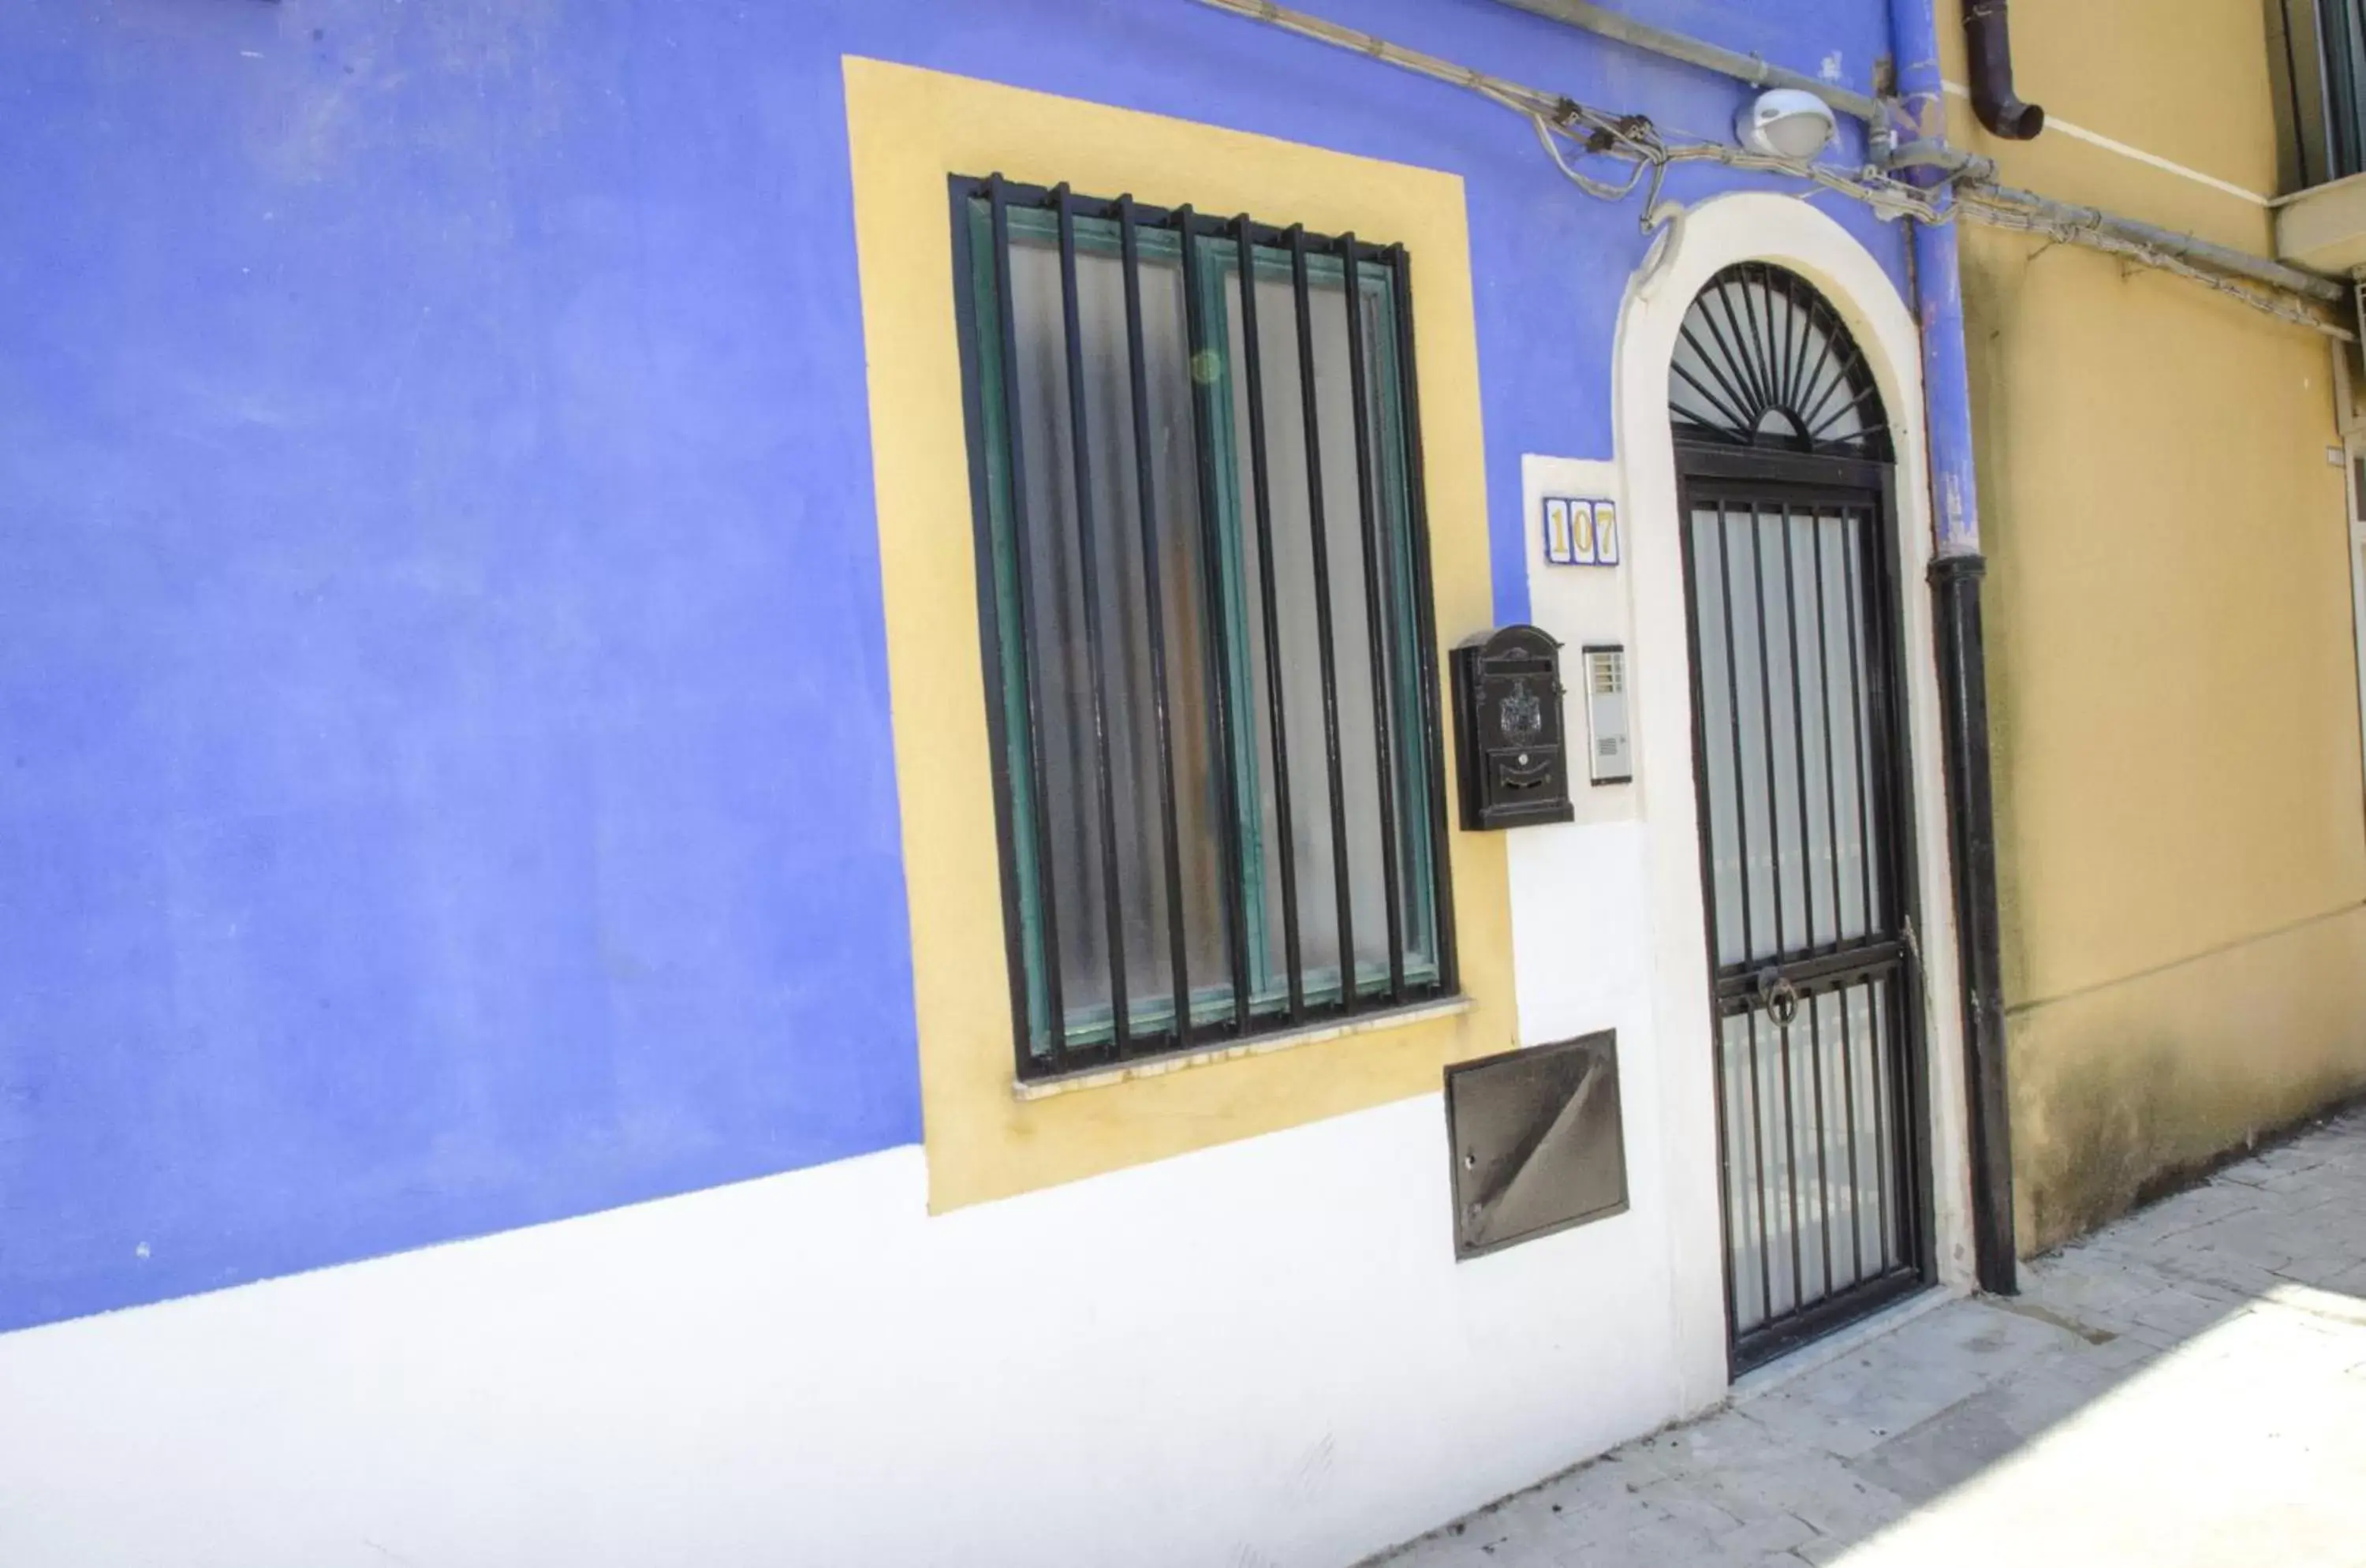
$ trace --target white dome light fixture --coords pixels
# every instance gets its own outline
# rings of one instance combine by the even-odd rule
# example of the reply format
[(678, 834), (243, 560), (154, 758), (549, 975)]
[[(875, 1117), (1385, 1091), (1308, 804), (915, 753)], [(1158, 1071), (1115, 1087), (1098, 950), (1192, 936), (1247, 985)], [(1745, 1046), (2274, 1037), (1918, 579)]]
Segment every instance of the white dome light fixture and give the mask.
[(1831, 107), (1814, 94), (1801, 89), (1780, 88), (1764, 91), (1742, 107), (1736, 119), (1735, 131), (1740, 143), (1749, 152), (1795, 160), (1812, 160), (1829, 145), (1836, 134), (1836, 119)]

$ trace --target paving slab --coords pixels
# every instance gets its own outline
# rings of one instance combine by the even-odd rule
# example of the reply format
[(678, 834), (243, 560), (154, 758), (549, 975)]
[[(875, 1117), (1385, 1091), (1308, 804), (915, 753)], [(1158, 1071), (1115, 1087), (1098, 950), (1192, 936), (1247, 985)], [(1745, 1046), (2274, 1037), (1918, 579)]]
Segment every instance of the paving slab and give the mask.
[(1851, 1568), (1951, 1568), (2011, 1561), (2093, 1568), (2223, 1568), (2272, 1562), (2366, 1568), (2366, 1112), (2355, 1112), (2226, 1169), (2056, 1254), (2024, 1264), (2020, 1298), (1955, 1300), (1685, 1427), (1630, 1445), (1374, 1561), (1398, 1568), (1729, 1568), (1840, 1563)]

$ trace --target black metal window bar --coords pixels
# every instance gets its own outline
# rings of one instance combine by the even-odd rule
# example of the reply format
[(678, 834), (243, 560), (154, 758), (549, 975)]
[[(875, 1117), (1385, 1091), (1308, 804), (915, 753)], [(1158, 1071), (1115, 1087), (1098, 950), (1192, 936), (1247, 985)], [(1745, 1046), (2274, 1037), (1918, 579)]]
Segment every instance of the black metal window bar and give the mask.
[(1452, 995), (1456, 983), (1407, 257), (1403, 247), (1010, 182), (998, 175), (952, 181), (956, 275), (1018, 1071), (1032, 1078), (1234, 1042)]

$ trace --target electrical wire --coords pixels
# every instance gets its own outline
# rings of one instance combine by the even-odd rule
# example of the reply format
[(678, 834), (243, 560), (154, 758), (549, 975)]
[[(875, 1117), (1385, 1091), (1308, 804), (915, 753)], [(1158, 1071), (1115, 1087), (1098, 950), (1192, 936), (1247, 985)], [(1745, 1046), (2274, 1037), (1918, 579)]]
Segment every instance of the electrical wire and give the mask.
[[(1760, 153), (1719, 141), (1666, 133), (1640, 114), (1618, 115), (1432, 56), (1265, 0), (1198, 0), (1211, 6), (1469, 90), (1526, 118), (1559, 173), (1583, 194), (1605, 202), (1618, 203), (1649, 181), (1639, 226), (1648, 233), (1682, 218), (1682, 205), (1660, 199), (1666, 172), (1676, 164), (1705, 164), (1794, 178), (1860, 201), (1882, 218), (1943, 225), (1963, 217), (2000, 229), (2039, 234), (2147, 265), (2208, 288), (2272, 317), (2344, 341), (2357, 341), (2357, 333), (2317, 313), (2293, 295), (2217, 273), (2154, 246), (2104, 231), (2091, 223), (2014, 202), (1991, 184), (1959, 174), (1934, 186), (1910, 185), (1874, 164), (1853, 169), (1824, 162)], [(1579, 158), (1627, 163), (1624, 177), (1599, 178), (1572, 164), (1563, 143)]]

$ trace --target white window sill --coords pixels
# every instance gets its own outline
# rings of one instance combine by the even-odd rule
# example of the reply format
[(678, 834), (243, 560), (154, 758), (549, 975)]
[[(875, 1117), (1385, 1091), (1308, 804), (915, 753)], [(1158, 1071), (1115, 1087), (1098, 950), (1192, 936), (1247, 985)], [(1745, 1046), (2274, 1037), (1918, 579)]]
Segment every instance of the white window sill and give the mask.
[(1239, 1043), (1183, 1052), (1052, 1079), (1013, 1082), (1014, 1097), (1022, 1101), (1032, 1101), (1203, 1066), (1240, 1058), (1303, 1047), (1335, 1039), (1386, 1031), (1468, 1013), (1477, 1003), (1466, 996), (1266, 1035)]

